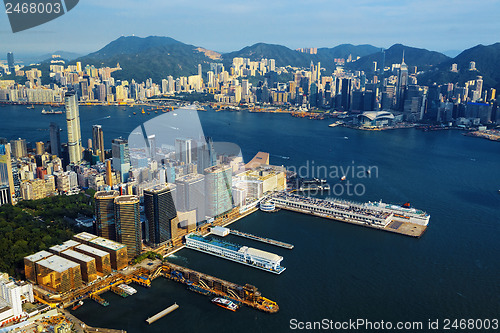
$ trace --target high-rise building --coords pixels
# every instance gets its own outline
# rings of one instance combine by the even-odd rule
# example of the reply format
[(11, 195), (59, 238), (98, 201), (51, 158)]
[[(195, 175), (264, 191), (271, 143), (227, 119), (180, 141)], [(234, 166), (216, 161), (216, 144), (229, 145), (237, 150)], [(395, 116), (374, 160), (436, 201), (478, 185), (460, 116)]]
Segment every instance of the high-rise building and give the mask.
[(68, 142), (69, 164), (79, 164), (82, 159), (82, 147), (80, 125), (78, 102), (77, 101), (75, 92), (67, 92), (65, 96), (66, 115), (68, 136)]
[(408, 83), (408, 67), (405, 62), (404, 59), (404, 49), (403, 52), (402, 62), (400, 66), (398, 78), (397, 93), (397, 102), (398, 110), (403, 110), (404, 106), (405, 94)]
[(341, 82), (341, 107), (342, 107), (344, 111), (346, 111), (350, 109), (351, 99), (351, 87), (352, 89), (351, 79), (347, 78), (343, 78)]
[(225, 213), (232, 209), (232, 170), (231, 166), (225, 165), (218, 165), (204, 170), (205, 176), (206, 210), (208, 216), (212, 217), (216, 217)]
[(7, 198), (9, 203), (13, 203), (15, 196), (15, 190), (13, 174), (11, 157), (10, 146), (9, 144), (0, 144), (0, 185), (8, 186), (8, 196)]
[(139, 197), (132, 195), (117, 196), (114, 201), (115, 205), (116, 237), (116, 241), (127, 246), (128, 259), (131, 259), (141, 254), (142, 246), (142, 233), (140, 215)]
[(95, 199), (95, 206), (96, 228), (97, 235), (110, 240), (116, 240), (115, 216), (115, 212), (114, 201), (119, 195), (118, 191), (100, 191), (95, 193), (94, 197)]
[(12, 152), (12, 156), (16, 158), (21, 158), (27, 156), (27, 147), (25, 139), (20, 138), (16, 140), (11, 140), (10, 143)]
[(7, 57), (8, 69), (11, 74), (13, 74), (15, 72), (15, 68), (14, 55), (12, 52), (8, 52), (10, 53), (7, 53)]
[(128, 174), (130, 170), (130, 157), (129, 152), (128, 141), (120, 138), (112, 140), (112, 161), (113, 169), (117, 170), (120, 174), (120, 178), (121, 182), (126, 182), (128, 179)]
[(192, 163), (194, 159), (193, 156), (194, 150), (193, 143), (194, 143), (192, 139), (181, 138), (177, 138), (175, 142), (175, 149), (176, 159), (186, 164), (188, 164)]
[(165, 185), (159, 185), (144, 191), (144, 207), (146, 219), (148, 223), (148, 227), (149, 243), (155, 246), (157, 246), (169, 241), (173, 238), (172, 232), (176, 227), (178, 223), (175, 201), (176, 193), (176, 185), (172, 184), (167, 184)]
[(45, 153), (45, 149), (44, 142), (36, 142), (36, 155), (38, 155), (39, 156), (44, 154)]
[(93, 125), (92, 130), (92, 145), (94, 150), (94, 154), (98, 156), (99, 156), (100, 162), (104, 163), (105, 158), (104, 143), (102, 126), (100, 125)]
[(112, 171), (111, 160), (107, 159), (109, 160), (106, 160), (106, 184), (111, 187), (114, 185), (113, 182), (113, 175)]
[(61, 144), (60, 133), (60, 129), (59, 125), (53, 122), (52, 121), (49, 128), (50, 130), (50, 145), (51, 153), (52, 155), (61, 156)]
[(177, 179), (176, 178), (177, 194), (177, 202), (176, 207), (178, 211), (196, 211), (196, 221), (199, 222), (205, 220), (205, 176), (201, 174), (190, 174)]

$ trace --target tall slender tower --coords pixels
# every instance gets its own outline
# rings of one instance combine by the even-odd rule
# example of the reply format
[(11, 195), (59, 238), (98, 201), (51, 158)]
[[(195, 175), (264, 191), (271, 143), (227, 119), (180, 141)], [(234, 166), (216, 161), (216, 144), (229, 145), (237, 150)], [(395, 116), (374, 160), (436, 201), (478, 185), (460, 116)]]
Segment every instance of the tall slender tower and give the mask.
[(140, 255), (142, 248), (142, 233), (140, 216), (139, 197), (132, 195), (118, 196), (114, 201), (115, 205), (116, 235), (116, 241), (121, 243), (127, 246), (127, 251), (129, 260), (136, 256)]
[(10, 144), (1, 144), (0, 147), (0, 185), (8, 185), (9, 191), (9, 199), (8, 197), (10, 203), (14, 203), (15, 193), (15, 189), (13, 176), (10, 146)]
[(93, 125), (92, 130), (92, 143), (95, 155), (99, 156), (100, 162), (104, 163), (105, 158), (104, 145), (103, 133), (102, 126), (100, 125)]
[(98, 236), (108, 239), (112, 240), (116, 240), (115, 219), (114, 201), (119, 195), (119, 191), (100, 191), (95, 193), (94, 197), (95, 199), (95, 204), (96, 230)]
[(232, 209), (232, 168), (227, 165), (221, 165), (208, 168), (204, 170), (205, 176), (206, 206), (206, 214), (211, 217), (216, 217), (225, 213)]
[(74, 92), (66, 92), (65, 97), (66, 115), (68, 135), (68, 141), (69, 163), (72, 164), (77, 164), (81, 162), (82, 158), (82, 147), (80, 125), (79, 112), (78, 103)]
[(397, 103), (399, 111), (404, 109), (404, 104), (405, 94), (408, 83), (408, 67), (405, 62), (404, 57), (404, 49), (403, 51), (402, 62), (400, 68), (398, 79), (398, 86), (397, 99), (398, 97)]

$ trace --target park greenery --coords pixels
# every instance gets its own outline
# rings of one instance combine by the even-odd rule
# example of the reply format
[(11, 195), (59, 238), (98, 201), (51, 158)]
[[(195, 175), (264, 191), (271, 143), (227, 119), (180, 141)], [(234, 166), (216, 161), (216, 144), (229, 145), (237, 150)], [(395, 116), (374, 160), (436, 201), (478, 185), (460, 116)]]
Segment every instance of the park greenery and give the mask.
[(146, 252), (140, 255), (133, 260), (133, 264), (136, 264), (141, 262), (146, 259), (154, 260), (158, 259), (163, 261), (163, 257), (159, 254), (151, 251), (147, 252)]
[(91, 230), (78, 226), (73, 220), (79, 216), (93, 216), (93, 198), (83, 194), (71, 196), (57, 196), (31, 201), (21, 201), (16, 206), (6, 205), (0, 207), (0, 272), (5, 272), (17, 278), (23, 278), (23, 272), (24, 266), (23, 261), (24, 257), (58, 244), (70, 239), (74, 233)]

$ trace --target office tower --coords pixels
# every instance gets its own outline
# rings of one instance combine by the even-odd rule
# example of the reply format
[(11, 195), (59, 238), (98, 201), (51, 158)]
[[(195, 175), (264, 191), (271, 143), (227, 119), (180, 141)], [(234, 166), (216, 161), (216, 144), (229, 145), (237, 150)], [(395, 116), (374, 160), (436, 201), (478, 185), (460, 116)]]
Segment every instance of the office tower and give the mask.
[(94, 154), (98, 156), (99, 156), (100, 162), (104, 162), (105, 158), (104, 143), (102, 126), (100, 125), (93, 125), (92, 130), (92, 145), (94, 150)]
[(112, 140), (112, 163), (113, 169), (117, 170), (120, 174), (120, 178), (121, 182), (126, 182), (128, 179), (128, 175), (130, 168), (130, 157), (129, 152), (128, 141), (120, 138)]
[(177, 198), (177, 202), (176, 207), (178, 211), (196, 211), (196, 221), (201, 221), (205, 220), (205, 176), (201, 174), (190, 174), (177, 179), (176, 178)]
[(44, 144), (43, 142), (36, 142), (36, 155), (40, 155), (39, 156), (44, 154), (45, 153), (45, 149)]
[(111, 160), (107, 159), (109, 160), (106, 160), (106, 183), (107, 185), (112, 187), (113, 185), (113, 176), (112, 171)]
[(140, 215), (139, 197), (132, 195), (117, 196), (114, 201), (115, 205), (116, 237), (116, 241), (127, 246), (128, 259), (131, 259), (141, 254), (142, 246), (142, 235)]
[(119, 195), (118, 191), (100, 191), (95, 193), (94, 197), (95, 199), (95, 207), (96, 229), (97, 235), (107, 239), (116, 240), (115, 215), (114, 201)]
[(61, 144), (60, 133), (60, 129), (59, 125), (53, 122), (52, 121), (49, 128), (50, 132), (50, 145), (51, 153), (52, 155), (61, 156)]
[(148, 141), (147, 141), (149, 152), (149, 157), (153, 160), (155, 160), (156, 156), (156, 135), (153, 134), (148, 136)]
[(11, 149), (12, 156), (15, 158), (21, 158), (27, 156), (27, 148), (25, 139), (18, 138), (20, 139), (16, 140), (12, 140), (10, 141)]
[(194, 159), (193, 156), (194, 151), (193, 144), (194, 143), (192, 139), (181, 138), (177, 138), (175, 142), (175, 149), (176, 159), (186, 164), (188, 164), (192, 163)]
[(8, 69), (11, 74), (14, 74), (15, 72), (14, 54), (12, 52), (8, 52), (10, 53), (7, 53), (7, 57)]
[(482, 76), (478, 76), (476, 82), (476, 89), (475, 89), (477, 93), (478, 97), (478, 99), (481, 99), (482, 95), (482, 93), (483, 81)]
[(82, 158), (82, 144), (81, 139), (80, 124), (78, 103), (74, 92), (66, 92), (65, 97), (66, 114), (68, 137), (68, 142), (69, 164), (77, 164), (81, 162)]
[(319, 84), (321, 81), (321, 64), (322, 63), (318, 62), (316, 71), (315, 75), (316, 73), (316, 82)]
[(352, 83), (351, 79), (345, 78), (343, 80), (342, 78), (341, 97), (341, 106), (344, 111), (348, 111), (350, 109), (351, 99), (351, 89)]
[(15, 193), (15, 187), (13, 175), (11, 155), (10, 149), (11, 149), (9, 144), (0, 144), (0, 185), (7, 186), (8, 188), (8, 203), (14, 203)]
[(148, 223), (148, 227), (149, 243), (155, 246), (157, 246), (169, 241), (174, 237), (173, 232), (175, 230), (178, 223), (175, 201), (176, 193), (176, 185), (172, 184), (167, 184), (165, 185), (159, 185), (144, 191), (144, 208), (146, 219)]
[(215, 217), (222, 215), (232, 209), (232, 168), (229, 166), (224, 166), (220, 165), (205, 169), (205, 179), (206, 201), (206, 211), (208, 216)]
[(398, 110), (403, 110), (404, 106), (405, 94), (406, 88), (408, 84), (408, 67), (405, 63), (404, 58), (404, 51), (403, 49), (403, 54), (402, 61), (399, 72), (398, 80), (397, 93), (397, 100)]
[(198, 75), (200, 78), (201, 80), (202, 76), (202, 65), (200, 64), (198, 64)]

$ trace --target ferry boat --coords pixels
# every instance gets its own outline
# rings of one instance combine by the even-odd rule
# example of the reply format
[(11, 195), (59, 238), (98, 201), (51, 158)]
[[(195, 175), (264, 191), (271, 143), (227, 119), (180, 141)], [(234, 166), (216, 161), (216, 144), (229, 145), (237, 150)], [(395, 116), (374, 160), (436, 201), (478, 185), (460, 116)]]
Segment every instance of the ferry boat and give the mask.
[(42, 109), (41, 113), (45, 115), (63, 114), (62, 113), (64, 112), (60, 110), (55, 111), (53, 110), (48, 111), (44, 109)]
[(235, 312), (239, 307), (237, 304), (232, 301), (229, 300), (221, 297), (216, 297), (212, 299), (212, 303), (229, 310)]
[(341, 121), (337, 121), (337, 122), (330, 124), (329, 127), (335, 127), (343, 123)]
[(328, 184), (326, 179), (322, 179), (314, 178), (312, 180), (308, 180), (306, 179), (301, 181), (300, 184), (298, 191), (302, 192), (309, 191), (326, 191), (330, 190), (330, 185)]
[(81, 300), (75, 304), (75, 305), (70, 309), (74, 311), (75, 310), (82, 306), (84, 304), (82, 300)]
[(137, 293), (137, 290), (125, 284), (122, 284), (118, 285), (118, 288), (122, 290), (129, 295), (133, 295), (133, 294)]
[(346, 180), (346, 176), (342, 176), (340, 180), (342, 181)]

